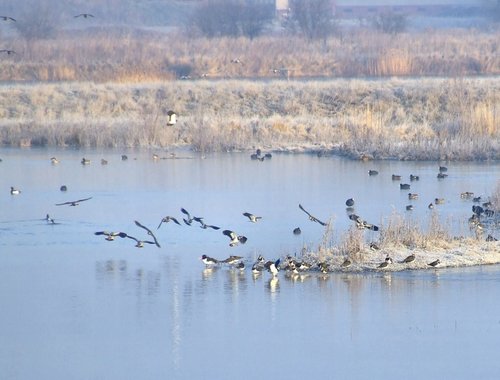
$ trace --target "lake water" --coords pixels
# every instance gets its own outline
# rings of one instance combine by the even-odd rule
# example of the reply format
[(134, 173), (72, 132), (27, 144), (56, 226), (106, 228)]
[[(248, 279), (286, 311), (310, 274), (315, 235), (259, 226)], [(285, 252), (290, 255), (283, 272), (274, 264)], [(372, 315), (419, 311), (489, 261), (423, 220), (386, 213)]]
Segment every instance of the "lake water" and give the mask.
[[(437, 162), (360, 162), (303, 154), (274, 154), (270, 161), (251, 161), (248, 153), (201, 156), (188, 151), (176, 151), (178, 159), (152, 160), (153, 153), (168, 157), (170, 152), (154, 151), (3, 149), (0, 156), (0, 379), (176, 379), (325, 378), (491, 379), (500, 377), (500, 365), (496, 351), (500, 344), (500, 266), (491, 266), (384, 273), (376, 272), (318, 274), (291, 277), (282, 272), (275, 278), (266, 272), (255, 278), (249, 269), (242, 271), (227, 268), (207, 269), (198, 258), (203, 254), (222, 259), (232, 254), (243, 256), (249, 267), (260, 253), (269, 259), (299, 254), (304, 246), (314, 250), (321, 243), (325, 228), (313, 222), (298, 208), (299, 202), (320, 220), (331, 221), (337, 238), (353, 224), (346, 216), (345, 199), (354, 197), (356, 214), (379, 225), (394, 211), (425, 224), (431, 212), (426, 206), (438, 196), (446, 201), (434, 209), (456, 234), (469, 234), (466, 218), (470, 217), (472, 202), (461, 199), (460, 192), (470, 191), (483, 196), (490, 194), (499, 178), (500, 163), (448, 163), (448, 178), (437, 180)], [(230, 248), (228, 238), (216, 230), (167, 223), (156, 229), (162, 217), (169, 215), (182, 219), (181, 206), (210, 223), (248, 236), (248, 243)], [(102, 230), (121, 231), (146, 240), (146, 232), (134, 225), (135, 219), (154, 230), (162, 248), (150, 245), (138, 250), (131, 239), (106, 240), (93, 232)], [(406, 192), (390, 176), (399, 173), (408, 184), (410, 173), (421, 176)], [(245, 210), (264, 217), (255, 225), (241, 215)], [(76, 207), (54, 204), (92, 197)], [(419, 193), (419, 200), (408, 202), (407, 192)], [(19, 196), (9, 194), (10, 185), (22, 190)], [(378, 169), (379, 176), (368, 177), (368, 169)], [(91, 159), (91, 165), (81, 165), (82, 156)], [(409, 202), (416, 206), (412, 213), (404, 210)], [(53, 155), (61, 161), (56, 166), (49, 162)], [(301, 227), (302, 235), (292, 235), (293, 228)], [(367, 239), (376, 239), (376, 233), (367, 231)], [(48, 212), (56, 224), (43, 220)], [(100, 165), (100, 158), (108, 159), (108, 165)], [(58, 190), (64, 183), (68, 192)]]

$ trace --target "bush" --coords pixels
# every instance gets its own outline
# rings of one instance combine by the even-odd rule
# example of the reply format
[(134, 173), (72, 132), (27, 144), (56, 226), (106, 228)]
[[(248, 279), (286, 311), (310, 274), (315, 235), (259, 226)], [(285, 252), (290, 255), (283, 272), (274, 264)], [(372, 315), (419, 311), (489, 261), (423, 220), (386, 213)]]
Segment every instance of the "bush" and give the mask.
[(373, 20), (373, 24), (374, 28), (388, 34), (396, 34), (401, 33), (405, 31), (407, 27), (407, 19), (406, 15), (393, 13), (394, 12), (386, 12), (380, 14)]

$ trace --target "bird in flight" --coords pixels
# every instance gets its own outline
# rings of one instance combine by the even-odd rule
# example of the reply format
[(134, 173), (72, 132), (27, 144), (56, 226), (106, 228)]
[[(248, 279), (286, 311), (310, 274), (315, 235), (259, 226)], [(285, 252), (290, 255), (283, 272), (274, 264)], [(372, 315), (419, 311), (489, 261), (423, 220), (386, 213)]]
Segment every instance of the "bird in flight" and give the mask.
[(181, 207), (181, 212), (187, 216), (187, 220), (186, 218), (183, 218), (183, 220), (185, 224), (190, 226), (193, 221), (198, 221), (199, 223), (202, 218), (198, 217), (192, 217), (188, 211), (186, 209), (182, 208)]
[(126, 233), (122, 232), (115, 232), (103, 231), (99, 231), (94, 233), (96, 235), (102, 235), (106, 236), (105, 239), (105, 240), (110, 241), (114, 241), (116, 236), (123, 238), (129, 237), (128, 236)]
[(88, 17), (94, 18), (94, 15), (87, 13), (82, 13), (78, 15), (73, 16), (75, 17), (74, 18), (82, 17), (85, 18), (90, 18)]
[(257, 216), (253, 214), (246, 212), (245, 212), (242, 214), (248, 218), (250, 222), (255, 223), (262, 218), (261, 216)]
[(67, 205), (71, 206), (75, 206), (79, 205), (79, 203), (92, 199), (92, 197), (88, 197), (90, 198), (79, 199), (79, 200), (65, 202), (63, 203), (55, 204), (56, 206)]
[(2, 49), (1, 48), (0, 53), (6, 53), (7, 55), (16, 54), (16, 52), (12, 50), (6, 49)]
[[(151, 230), (137, 221), (134, 221), (137, 226), (146, 230), (149, 236), (150, 235), (154, 240), (154, 244), (159, 248), (161, 248), (160, 244), (158, 243), (157, 239)], [(147, 241), (144, 242), (147, 243)]]
[(4, 21), (11, 21), (16, 22), (16, 19), (13, 18), (9, 16), (0, 16), (0, 20), (1, 19)]
[(136, 243), (135, 247), (139, 248), (143, 248), (144, 246), (144, 244), (157, 244), (156, 242), (152, 241), (140, 240), (132, 236), (126, 234), (125, 238), (126, 237), (129, 238), (135, 241), (136, 241)]
[(307, 211), (305, 210), (301, 204), (299, 204), (299, 208), (303, 211), (309, 216), (309, 220), (315, 222), (316, 222), (324, 226), (325, 226), (328, 224), (321, 221), (312, 215)]
[(180, 225), (179, 221), (175, 218), (171, 216), (167, 216), (163, 218), (157, 228), (158, 230), (162, 224), (163, 223), (167, 223), (171, 221), (172, 221), (177, 224)]
[(248, 239), (244, 236), (236, 234), (234, 231), (226, 230), (225, 229), (222, 233), (230, 238), (230, 242), (228, 246), (233, 247), (240, 243), (243, 244), (245, 244), (247, 240)]

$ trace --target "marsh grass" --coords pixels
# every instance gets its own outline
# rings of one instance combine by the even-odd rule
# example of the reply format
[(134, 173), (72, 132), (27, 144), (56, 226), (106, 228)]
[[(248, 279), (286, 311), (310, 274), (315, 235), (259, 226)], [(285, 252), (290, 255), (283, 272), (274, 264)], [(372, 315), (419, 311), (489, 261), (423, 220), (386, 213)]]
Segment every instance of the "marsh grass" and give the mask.
[[(28, 142), (32, 145), (119, 146), (140, 146), (165, 147), (188, 145), (201, 152), (252, 149), (256, 146), (277, 150), (304, 150), (345, 155), (353, 158), (370, 157), (380, 159), (438, 159), (455, 160), (500, 159), (500, 78), (448, 79), (443, 78), (370, 80), (294, 81), (185, 81), (135, 84), (98, 84), (86, 82), (0, 86), (0, 142), (9, 146)], [(172, 109), (179, 114), (179, 122), (173, 127), (166, 127), (167, 112)]]

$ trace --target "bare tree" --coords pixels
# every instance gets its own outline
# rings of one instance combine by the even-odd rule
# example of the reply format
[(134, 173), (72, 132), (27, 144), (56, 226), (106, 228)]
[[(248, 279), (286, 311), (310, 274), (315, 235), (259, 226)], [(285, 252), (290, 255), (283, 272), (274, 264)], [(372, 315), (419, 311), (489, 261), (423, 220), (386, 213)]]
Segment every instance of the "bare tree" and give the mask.
[(17, 21), (14, 25), (20, 35), (29, 42), (38, 39), (47, 39), (55, 36), (60, 24), (60, 14), (54, 2), (51, 3), (47, 0), (33, 0), (23, 3), (25, 7)]
[(307, 38), (314, 39), (325, 38), (335, 32), (335, 25), (333, 16), (334, 4), (332, 0), (291, 0), (291, 19), (292, 25), (295, 24), (298, 28)]
[(407, 27), (407, 16), (403, 14), (396, 13), (390, 12), (385, 12), (380, 14), (374, 18), (373, 23), (374, 28), (381, 31), (385, 33), (394, 34), (401, 33), (405, 31)]

